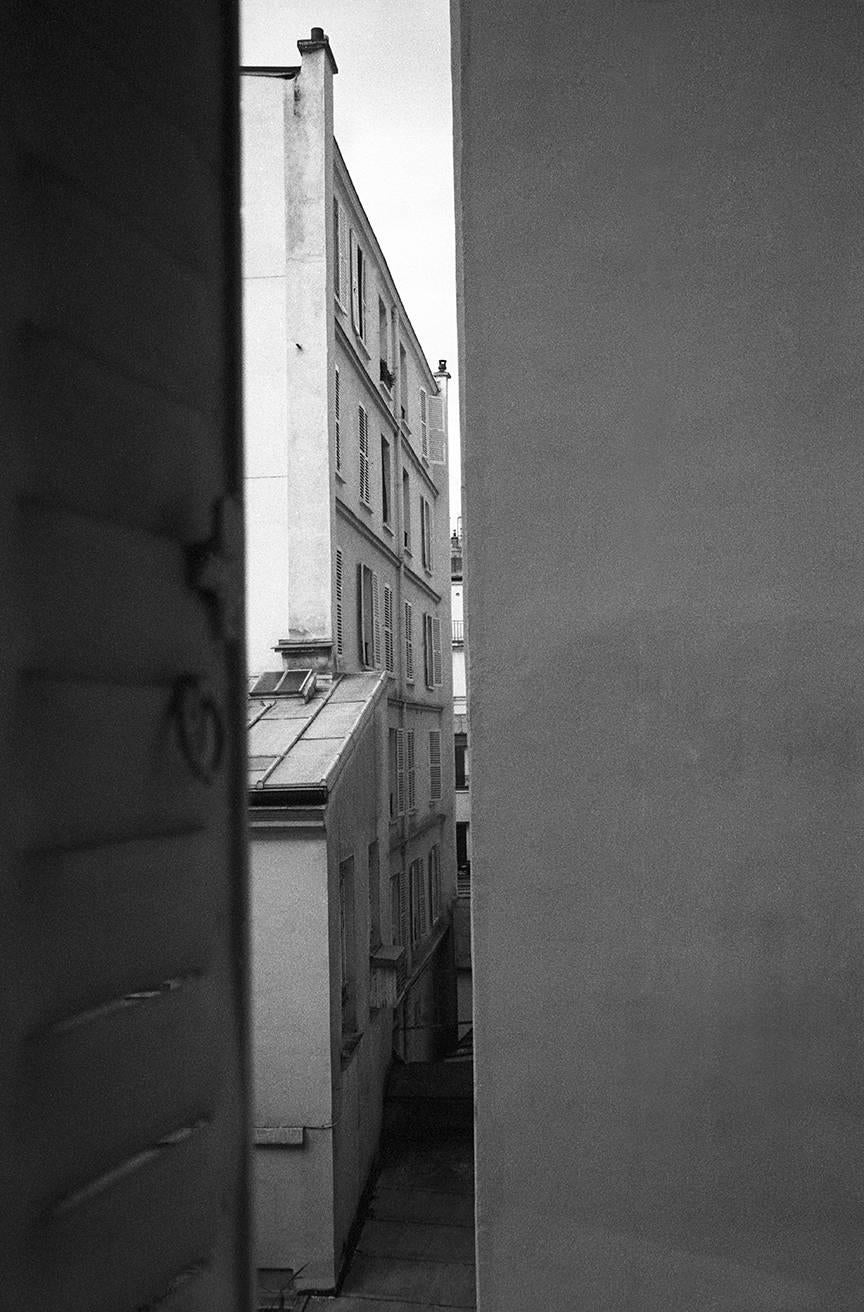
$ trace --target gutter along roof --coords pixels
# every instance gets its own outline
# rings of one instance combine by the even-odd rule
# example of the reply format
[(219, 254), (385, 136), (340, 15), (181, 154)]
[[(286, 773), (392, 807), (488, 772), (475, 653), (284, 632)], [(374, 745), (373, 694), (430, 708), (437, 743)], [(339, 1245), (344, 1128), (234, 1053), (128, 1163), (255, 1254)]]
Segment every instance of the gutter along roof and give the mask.
[(248, 722), (249, 801), (251, 806), (295, 806), (324, 805), (367, 722), (371, 719), (377, 702), (383, 696), (388, 676), (378, 671), (371, 673), (341, 675), (317, 690), (308, 701), (292, 696), (250, 696)]

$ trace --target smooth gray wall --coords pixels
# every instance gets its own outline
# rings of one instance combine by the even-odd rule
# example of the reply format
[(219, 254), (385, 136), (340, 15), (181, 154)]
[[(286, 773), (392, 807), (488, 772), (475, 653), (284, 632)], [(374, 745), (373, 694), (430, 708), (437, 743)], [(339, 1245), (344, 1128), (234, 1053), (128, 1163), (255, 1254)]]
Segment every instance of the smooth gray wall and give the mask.
[(863, 6), (838, 0), (628, 2), (555, 0), (540, 9), (510, 0), (456, 0), (454, 11), (458, 181), (461, 186), (466, 554), (470, 651), (480, 1306), (483, 1312), (662, 1312), (856, 1309), (864, 1306), (862, 803), (864, 799), (864, 553), (862, 151)]

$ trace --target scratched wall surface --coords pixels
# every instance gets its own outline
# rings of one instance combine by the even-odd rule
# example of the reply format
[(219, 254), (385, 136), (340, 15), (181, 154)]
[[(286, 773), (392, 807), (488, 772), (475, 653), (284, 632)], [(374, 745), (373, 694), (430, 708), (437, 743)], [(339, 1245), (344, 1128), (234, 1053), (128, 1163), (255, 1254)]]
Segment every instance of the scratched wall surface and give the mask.
[[(0, 1304), (26, 1312), (47, 1306), (92, 1312), (155, 1308), (232, 1312), (250, 1305), (247, 1200), (243, 668), (227, 615), (194, 584), (190, 550), (213, 533), (215, 507), (240, 493), (234, 6), (221, 0), (157, 3), (133, 11), (99, 0), (68, 7), (49, 1), (5, 6), (0, 23), (4, 294), (0, 315), (3, 476), (0, 497), (0, 773), (4, 798), (0, 855)], [(212, 542), (224, 602), (242, 601), (242, 554), (226, 539)]]
[(461, 230), (467, 582), (470, 664), (480, 1307), (487, 1312), (542, 1306), (560, 1312), (854, 1308), (864, 1302), (862, 1158), (864, 851), (864, 555), (862, 121), (864, 7), (847, 2), (553, 3), (539, 11), (511, 0), (473, 0), (453, 8)]

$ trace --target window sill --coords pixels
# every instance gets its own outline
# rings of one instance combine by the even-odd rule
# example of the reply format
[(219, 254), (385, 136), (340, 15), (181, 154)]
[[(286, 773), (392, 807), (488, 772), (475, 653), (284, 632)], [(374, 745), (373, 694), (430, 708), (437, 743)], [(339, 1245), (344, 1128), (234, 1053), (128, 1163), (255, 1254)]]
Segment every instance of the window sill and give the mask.
[(394, 537), (394, 531), (390, 524), (386, 521), (382, 521), (382, 527), (385, 532), (392, 538)]
[(366, 359), (368, 363), (371, 359), (371, 353), (362, 338), (355, 330), (355, 341), (358, 349)]
[(360, 503), (361, 508), (368, 512), (371, 515), (373, 512), (373, 508), (371, 502), (366, 501), (361, 498)]
[(334, 468), (334, 473), (336, 478), (341, 484), (345, 485), (346, 480), (344, 475), (339, 468)]
[(348, 315), (346, 307), (342, 302), (339, 295), (334, 292), (334, 304), (337, 310), (340, 312), (343, 317)]

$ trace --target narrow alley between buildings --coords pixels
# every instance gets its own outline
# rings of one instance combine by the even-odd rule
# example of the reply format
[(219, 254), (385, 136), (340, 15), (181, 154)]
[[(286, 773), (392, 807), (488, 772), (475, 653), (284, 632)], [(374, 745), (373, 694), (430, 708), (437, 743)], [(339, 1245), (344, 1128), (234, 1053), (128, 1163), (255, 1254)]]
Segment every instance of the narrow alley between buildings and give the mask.
[(358, 1237), (337, 1297), (259, 1290), (259, 1308), (297, 1312), (434, 1312), (475, 1308), (474, 1193), (472, 1066), (470, 1055), (443, 1062), (394, 1067), (388, 1083), (379, 1167), (360, 1219)]

